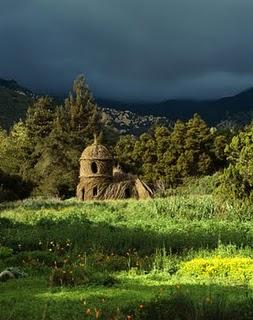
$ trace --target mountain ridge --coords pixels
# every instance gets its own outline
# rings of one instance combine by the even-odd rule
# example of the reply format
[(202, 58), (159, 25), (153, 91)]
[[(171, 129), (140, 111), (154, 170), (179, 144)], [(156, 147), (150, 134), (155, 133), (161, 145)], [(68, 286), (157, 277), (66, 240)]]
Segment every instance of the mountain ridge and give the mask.
[[(32, 91), (21, 86), (14, 80), (6, 80), (0, 78), (0, 126), (7, 130), (17, 121), (24, 118), (24, 116), (29, 105), (33, 103), (34, 99), (39, 96), (35, 95)], [(104, 120), (106, 124), (112, 126), (121, 134), (132, 134), (137, 135), (142, 133), (152, 126), (159, 122), (168, 125), (171, 123), (164, 117), (156, 117), (152, 115), (141, 116), (127, 110), (120, 111), (112, 108), (100, 108)], [(60, 104), (62, 102), (63, 98), (58, 98)]]
[[(99, 98), (95, 99), (103, 113), (106, 122), (114, 127), (121, 133), (127, 133), (140, 134), (156, 123), (162, 123), (169, 125), (174, 121), (178, 119), (186, 120), (192, 117), (194, 113), (199, 113), (209, 125), (215, 125), (226, 120), (234, 121), (243, 125), (249, 122), (253, 119), (253, 88), (248, 88), (235, 95), (211, 100), (173, 99), (158, 102), (148, 103), (129, 103)], [(8, 129), (17, 121), (24, 118), (25, 113), (28, 107), (34, 100), (37, 96), (31, 90), (19, 85), (17, 81), (13, 80), (0, 79), (0, 125), (6, 129)]]
[(153, 114), (155, 116), (166, 117), (173, 121), (177, 119), (187, 120), (195, 113), (199, 113), (209, 124), (215, 124), (228, 117), (232, 117), (237, 113), (253, 111), (253, 88), (249, 88), (233, 96), (229, 96), (211, 100), (176, 99), (172, 99), (154, 103), (140, 103), (132, 104), (120, 103), (108, 100), (98, 99), (99, 104), (103, 106), (109, 107), (109, 103), (114, 108), (122, 110), (124, 108), (141, 115)]

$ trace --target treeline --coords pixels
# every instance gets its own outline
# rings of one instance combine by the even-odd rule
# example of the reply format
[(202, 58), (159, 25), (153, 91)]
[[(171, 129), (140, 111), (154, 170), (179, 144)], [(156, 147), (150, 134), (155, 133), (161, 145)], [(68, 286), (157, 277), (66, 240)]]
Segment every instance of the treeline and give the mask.
[[(242, 130), (235, 132), (228, 130), (224, 130), (220, 131), (215, 128), (210, 128), (198, 114), (195, 114), (191, 120), (185, 122), (178, 120), (175, 124), (173, 128), (160, 127), (156, 127), (138, 137), (124, 136), (120, 138), (115, 148), (117, 159), (121, 162), (126, 164), (126, 168), (138, 174), (142, 175), (147, 182), (154, 185), (154, 187), (173, 188), (183, 184), (191, 178), (195, 179), (200, 177), (213, 175), (217, 187), (215, 191), (217, 195), (226, 199), (233, 198), (246, 199), (253, 202), (253, 123)], [(218, 171), (219, 175), (214, 175)]]
[(125, 170), (140, 175), (153, 187), (174, 188), (184, 183), (187, 179), (205, 176), (220, 172), (220, 179), (218, 183), (218, 192), (227, 197), (235, 197), (253, 199), (253, 125), (247, 127), (242, 131), (235, 133), (228, 130), (218, 130), (214, 128), (210, 128), (200, 116), (196, 114), (188, 121), (177, 121), (172, 128), (159, 125), (153, 127), (139, 137), (129, 135), (119, 136), (115, 130), (105, 125), (101, 112), (95, 103), (83, 76), (79, 76), (74, 83), (72, 92), (63, 103), (59, 104), (49, 97), (40, 98), (28, 109), (26, 119), (14, 125), (9, 133), (0, 128), (0, 200), (10, 200), (27, 197), (31, 195), (52, 196), (67, 198), (75, 195), (75, 189), (78, 181), (79, 165), (79, 157), (84, 148), (93, 141), (93, 134), (96, 133), (103, 142), (114, 151), (116, 161), (122, 165)]
[(183, 182), (187, 177), (197, 177), (207, 175), (211, 175), (225, 167), (227, 163), (225, 152), (225, 147), (231, 136), (230, 132), (219, 132), (214, 128), (210, 128), (198, 114), (195, 114), (192, 119), (186, 122), (178, 120), (175, 124), (173, 128), (168, 128), (159, 126), (152, 129), (138, 137), (125, 136), (120, 138), (115, 149), (119, 161), (126, 164), (129, 169), (143, 176), (149, 183), (162, 182), (167, 187), (175, 187)]

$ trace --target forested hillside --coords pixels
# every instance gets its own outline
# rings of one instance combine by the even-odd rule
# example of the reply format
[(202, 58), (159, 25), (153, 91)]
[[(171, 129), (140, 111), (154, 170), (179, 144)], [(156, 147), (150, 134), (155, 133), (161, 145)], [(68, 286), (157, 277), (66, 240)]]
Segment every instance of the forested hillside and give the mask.
[[(29, 106), (34, 102), (36, 95), (29, 90), (19, 85), (16, 81), (12, 80), (8, 81), (9, 80), (0, 79), (0, 126), (8, 130), (13, 124), (21, 119), (24, 119)], [(165, 117), (158, 117), (151, 115), (139, 115), (133, 112), (126, 110), (119, 110), (112, 108), (107, 108), (100, 107), (105, 123), (115, 128), (120, 133), (140, 134), (144, 132), (152, 126), (161, 123), (168, 124), (171, 122)], [(60, 103), (65, 99), (53, 97)]]
[(16, 81), (12, 80), (8, 81), (6, 80), (0, 79), (0, 125), (6, 129), (10, 127), (16, 121), (23, 117), (26, 112), (29, 105), (33, 102), (34, 98), (34, 94), (30, 91), (20, 86)]
[[(84, 77), (80, 76), (74, 82), (73, 89), (67, 98), (61, 103), (56, 102), (52, 97), (39, 97), (32, 103), (21, 121), (16, 123), (9, 132), (0, 128), (0, 155), (1, 193), (2, 200), (23, 198), (32, 195), (55, 196), (65, 198), (74, 196), (78, 179), (79, 163), (80, 155), (84, 148), (93, 141), (93, 134), (96, 133), (102, 143), (108, 146), (115, 156), (115, 166), (118, 162), (125, 171), (140, 176), (159, 194), (166, 194), (166, 190), (182, 186), (190, 180), (214, 175), (213, 181), (219, 193), (228, 195), (232, 198), (251, 199), (253, 194), (252, 167), (253, 150), (252, 125), (238, 129), (227, 127), (212, 127), (197, 114), (192, 115), (188, 121), (177, 120), (174, 124), (168, 122), (154, 121), (151, 128), (147, 127), (144, 133), (134, 136), (124, 131), (116, 130), (112, 122), (105, 118), (105, 114), (96, 104), (89, 89)], [(124, 117), (120, 120), (132, 126), (129, 113), (125, 112)]]
[(106, 106), (110, 106), (116, 109), (124, 110), (125, 109), (135, 112), (141, 115), (147, 115), (152, 114), (155, 116), (166, 117), (174, 121), (178, 119), (187, 120), (195, 113), (200, 114), (203, 119), (211, 125), (215, 125), (226, 120), (230, 120), (234, 123), (244, 125), (252, 120), (253, 104), (253, 87), (240, 93), (234, 96), (221, 98), (216, 100), (181, 100), (179, 99), (148, 103), (126, 103), (117, 101), (103, 100), (98, 100), (99, 104)]
[[(238, 128), (250, 123), (253, 118), (253, 88), (240, 93), (237, 95), (216, 100), (197, 101), (191, 100), (171, 100), (154, 103), (127, 103), (119, 101), (114, 101), (97, 98), (96, 102), (103, 113), (104, 120), (110, 125), (117, 129), (121, 134), (128, 133), (137, 135), (144, 132), (151, 127), (158, 123), (168, 125), (174, 123), (177, 119), (186, 120), (191, 118), (194, 113), (198, 113), (210, 125), (219, 126), (223, 128)], [(31, 105), (36, 95), (29, 90), (21, 86), (15, 80), (6, 80), (0, 79), (0, 124), (3, 128), (8, 129), (17, 121), (24, 118), (29, 105)], [(55, 97), (54, 99), (61, 103), (64, 99)]]

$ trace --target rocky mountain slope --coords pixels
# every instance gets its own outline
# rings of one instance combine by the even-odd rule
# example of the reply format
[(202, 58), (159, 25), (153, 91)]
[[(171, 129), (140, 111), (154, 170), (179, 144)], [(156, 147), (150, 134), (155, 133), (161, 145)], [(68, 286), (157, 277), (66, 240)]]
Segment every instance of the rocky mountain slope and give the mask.
[[(29, 90), (19, 85), (16, 81), (0, 79), (0, 125), (6, 129), (10, 128), (13, 123), (23, 118), (28, 107), (37, 96)], [(101, 108), (104, 121), (118, 130), (122, 134), (139, 134), (145, 131), (149, 128), (157, 123), (169, 124), (170, 122), (164, 117), (156, 117), (152, 115), (148, 115), (142, 116), (126, 110), (118, 110), (111, 108)]]
[(221, 98), (216, 100), (203, 100), (199, 101), (195, 100), (169, 100), (156, 103), (135, 103), (129, 104), (107, 100), (99, 100), (99, 103), (104, 106), (109, 106), (119, 110), (127, 109), (140, 115), (147, 115), (152, 114), (156, 116), (169, 118), (171, 120), (182, 119), (182, 120), (191, 118), (194, 113), (199, 113), (209, 124), (214, 125), (228, 118), (233, 119), (237, 119), (241, 117), (245, 118), (244, 114), (250, 115), (253, 110), (253, 87), (234, 96)]
[(171, 125), (171, 121), (165, 117), (158, 117), (151, 115), (146, 115), (142, 116), (127, 110), (122, 110), (122, 111), (111, 108), (101, 108), (105, 122), (110, 125), (117, 129), (121, 134), (134, 134), (138, 135), (144, 132), (151, 127), (157, 124), (163, 124), (168, 126)]
[[(105, 122), (115, 128), (121, 133), (139, 134), (145, 131), (152, 126), (158, 123), (169, 125), (177, 119), (189, 119), (194, 113), (198, 113), (211, 125), (217, 125), (221, 123), (222, 126), (239, 126), (247, 124), (253, 120), (253, 87), (234, 96), (222, 98), (217, 100), (205, 100), (201, 101), (187, 100), (170, 100), (158, 103), (134, 104), (129, 104), (107, 100), (98, 99), (96, 100), (102, 111)], [(28, 107), (36, 97), (34, 93), (18, 84), (15, 80), (8, 80), (0, 79), (0, 126), (6, 129), (10, 128), (13, 123), (24, 117)]]

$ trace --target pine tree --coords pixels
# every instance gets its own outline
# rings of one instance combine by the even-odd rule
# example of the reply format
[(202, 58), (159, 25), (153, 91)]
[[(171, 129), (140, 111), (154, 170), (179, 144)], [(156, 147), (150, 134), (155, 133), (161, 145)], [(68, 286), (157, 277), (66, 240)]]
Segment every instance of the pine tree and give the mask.
[(49, 133), (43, 144), (38, 144), (40, 155), (34, 167), (37, 179), (39, 182), (36, 192), (40, 194), (51, 195), (63, 197), (74, 195), (76, 186), (78, 181), (79, 164), (79, 160), (81, 153), (86, 146), (92, 142), (94, 133), (99, 134), (103, 128), (102, 117), (94, 101), (83, 76), (79, 76), (75, 81), (73, 87), (73, 91), (65, 101), (64, 105), (57, 107), (54, 116), (52, 123), (50, 120), (50, 128)]
[(226, 137), (215, 130), (211, 130), (200, 116), (196, 114), (193, 118), (186, 122), (178, 120), (172, 129), (160, 126), (155, 127), (143, 134), (139, 137), (134, 139), (130, 136), (121, 138), (116, 147), (117, 156), (123, 163), (127, 163), (131, 171), (141, 174), (144, 179), (150, 183), (161, 182), (168, 187), (174, 187), (182, 183), (186, 179), (190, 177), (195, 177), (212, 174), (216, 171), (224, 167), (226, 163), (224, 153)]
[(202, 118), (196, 113), (187, 123), (187, 128), (185, 140), (185, 162), (187, 162), (187, 170), (185, 173), (186, 175), (195, 176), (208, 174), (212, 172), (212, 164), (211, 149), (213, 140), (212, 135), (210, 129)]
[(55, 104), (52, 98), (48, 97), (40, 97), (34, 104), (28, 108), (25, 124), (27, 135), (27, 144), (24, 151), (26, 155), (25, 159), (22, 164), (21, 169), (22, 173), (22, 177), (26, 180), (32, 181), (35, 185), (39, 183), (40, 178), (44, 173), (39, 173), (36, 169), (36, 165), (40, 160), (43, 154), (43, 148), (53, 128), (53, 123), (55, 115)]
[(121, 164), (124, 168), (126, 171), (130, 171), (134, 173), (140, 173), (141, 166), (140, 161), (139, 162), (137, 158), (136, 160), (136, 155), (134, 151), (137, 138), (131, 135), (126, 135), (120, 137), (114, 149), (115, 156), (115, 160)]
[[(184, 173), (185, 169), (183, 170), (182, 166), (185, 162), (184, 154), (185, 148), (184, 150), (186, 131), (186, 124), (182, 121), (178, 120), (175, 124), (169, 137), (168, 142), (168, 147), (160, 161), (160, 166), (164, 171), (165, 182), (167, 187), (173, 187), (181, 183)], [(181, 164), (181, 157), (183, 161), (183, 164)], [(160, 169), (161, 174), (162, 176), (162, 172)]]

